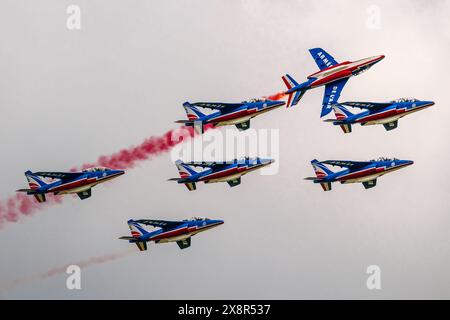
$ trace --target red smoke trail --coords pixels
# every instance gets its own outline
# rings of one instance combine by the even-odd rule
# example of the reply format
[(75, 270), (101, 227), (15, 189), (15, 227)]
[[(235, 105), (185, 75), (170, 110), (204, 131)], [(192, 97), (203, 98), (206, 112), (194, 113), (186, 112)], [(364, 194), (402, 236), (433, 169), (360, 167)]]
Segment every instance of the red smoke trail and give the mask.
[[(168, 151), (178, 144), (194, 136), (194, 129), (186, 127), (181, 128), (169, 131), (161, 137), (151, 137), (147, 139), (139, 145), (124, 149), (111, 155), (100, 156), (96, 162), (82, 165), (81, 169), (94, 166), (102, 166), (120, 169), (128, 169), (132, 168), (139, 162), (159, 155)], [(49, 205), (62, 202), (62, 196), (55, 196), (47, 194), (47, 203), (38, 203), (33, 196), (20, 193), (17, 194), (3, 201), (0, 201), (0, 228), (6, 222), (17, 222), (21, 216), (27, 216), (32, 214), (38, 210), (48, 207)], [(206, 126), (205, 131), (213, 127)], [(78, 170), (73, 167), (72, 171)]]
[[(80, 169), (83, 169), (95, 166), (102, 166), (117, 169), (129, 169), (134, 167), (139, 162), (161, 154), (168, 151), (180, 143), (194, 136), (194, 131), (192, 127), (183, 127), (179, 129), (172, 130), (159, 137), (151, 137), (145, 140), (144, 142), (137, 146), (124, 149), (111, 155), (104, 156), (100, 156), (95, 163), (87, 163), (82, 165)], [(204, 129), (207, 130), (212, 127), (209, 126)], [(72, 171), (76, 171), (77, 169), (73, 167)]]
[(283, 91), (281, 92), (279, 92), (274, 94), (267, 97), (264, 97), (270, 100), (279, 100), (283, 99), (286, 95), (287, 94)]
[(86, 260), (81, 261), (64, 265), (59, 267), (53, 268), (45, 272), (31, 275), (19, 278), (7, 283), (0, 285), (0, 293), (8, 291), (13, 289), (21, 285), (26, 285), (38, 280), (49, 278), (57, 275), (66, 274), (67, 267), (71, 265), (75, 265), (79, 266), (82, 272), (85, 268), (101, 264), (119, 259), (128, 255), (134, 252), (138, 252), (134, 245), (133, 248), (128, 248), (127, 250), (116, 253), (104, 255), (102, 256), (92, 257)]

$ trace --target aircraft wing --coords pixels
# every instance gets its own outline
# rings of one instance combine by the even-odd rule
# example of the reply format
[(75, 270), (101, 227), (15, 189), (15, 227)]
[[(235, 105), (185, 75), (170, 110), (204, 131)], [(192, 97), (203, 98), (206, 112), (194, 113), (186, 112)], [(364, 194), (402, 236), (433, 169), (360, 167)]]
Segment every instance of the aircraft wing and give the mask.
[(320, 70), (322, 70), (331, 66), (338, 64), (336, 60), (329, 54), (324, 50), (321, 48), (314, 48), (308, 50), (315, 61)]
[(384, 108), (389, 106), (393, 103), (385, 103), (367, 102), (345, 102), (340, 104), (345, 105), (352, 107), (363, 109), (373, 109)]
[(230, 103), (212, 102), (196, 102), (198, 103), (194, 103), (191, 105), (198, 107), (224, 111), (234, 109), (245, 105), (247, 103)]
[(220, 162), (208, 161), (197, 162), (193, 161), (195, 162), (186, 162), (183, 164), (194, 166), (200, 167), (209, 168), (219, 165), (224, 165), (228, 163), (224, 162)]
[(341, 93), (343, 89), (349, 78), (345, 78), (340, 80), (330, 83), (325, 86), (325, 90), (322, 107), (321, 117), (322, 117), (326, 115), (331, 112), (332, 108), (332, 105), (338, 102)]
[(334, 166), (345, 167), (351, 169), (353, 169), (359, 167), (363, 167), (372, 163), (369, 161), (355, 161), (335, 160), (327, 160), (320, 163), (331, 165)]
[(35, 172), (34, 174), (38, 176), (52, 178), (54, 179), (69, 180), (75, 179), (80, 176), (84, 174), (85, 173), (79, 172)]
[(169, 229), (174, 228), (185, 223), (184, 221), (172, 221), (158, 220), (154, 220), (142, 219), (140, 220), (135, 220), (135, 222), (146, 225), (154, 226), (155, 227), (159, 227), (163, 229)]

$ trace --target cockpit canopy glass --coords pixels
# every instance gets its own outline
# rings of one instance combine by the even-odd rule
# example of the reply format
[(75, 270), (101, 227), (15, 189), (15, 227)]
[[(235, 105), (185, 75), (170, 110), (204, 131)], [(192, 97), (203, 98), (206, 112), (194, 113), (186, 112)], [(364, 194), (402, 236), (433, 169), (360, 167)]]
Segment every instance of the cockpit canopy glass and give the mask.
[(414, 102), (418, 101), (418, 99), (412, 98), (400, 98), (398, 99), (393, 100), (390, 102), (394, 103), (409, 102)]
[(386, 161), (394, 161), (399, 159), (395, 158), (381, 157), (380, 157), (375, 159), (370, 160), (371, 162)]
[(196, 217), (192, 217), (192, 218), (188, 220), (193, 221), (205, 221), (209, 220), (208, 218)]
[(243, 103), (248, 103), (263, 102), (267, 100), (266, 98), (254, 98), (244, 101), (241, 102)]

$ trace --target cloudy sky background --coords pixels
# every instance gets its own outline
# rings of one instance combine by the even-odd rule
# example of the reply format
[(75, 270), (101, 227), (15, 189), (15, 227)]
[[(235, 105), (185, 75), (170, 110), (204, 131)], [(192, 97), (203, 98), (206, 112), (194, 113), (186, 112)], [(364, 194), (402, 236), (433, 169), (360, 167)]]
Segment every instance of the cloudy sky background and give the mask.
[[(381, 54), (387, 57), (367, 72), (349, 81), (340, 100), (384, 101), (406, 96), (435, 101), (435, 106), (400, 120), (398, 129), (387, 133), (382, 126), (356, 127), (349, 136), (319, 119), (323, 88), (309, 91), (296, 108), (276, 110), (252, 121), (252, 128), (280, 129), (279, 173), (271, 176), (245, 175), (239, 187), (229, 188), (227, 184), (199, 185), (196, 193), (164, 180), (177, 174), (168, 154), (146, 161), (113, 182), (94, 188), (92, 198), (84, 201), (68, 196), (65, 201), (0, 229), (0, 284), (59, 266), (128, 249), (129, 244), (116, 238), (129, 232), (125, 221), (131, 218), (183, 219), (194, 215), (225, 219), (225, 225), (194, 237), (191, 248), (181, 251), (176, 244), (151, 245), (148, 251), (82, 270), (82, 290), (67, 290), (64, 274), (0, 293), (0, 298), (88, 298), (188, 299), (251, 298), (257, 299), (346, 298), (450, 298), (450, 237), (450, 213), (448, 181), (450, 170), (448, 69), (450, 49), (450, 1), (176, 1), (2, 1), (0, 13), (0, 143), (2, 147), (0, 194), (3, 200), (25, 185), (24, 170), (65, 170), (142, 141), (176, 127), (172, 121), (186, 117), (180, 104), (187, 100), (239, 101), (284, 90), (280, 77), (287, 71), (299, 81), (318, 70), (307, 49), (322, 46), (340, 62)], [(314, 174), (309, 163), (312, 158), (365, 160), (382, 155), (414, 160), (415, 165), (378, 179), (377, 187), (366, 191), (361, 185), (333, 185), (334, 191), (325, 193), (319, 186), (301, 178)], [(382, 270), (382, 290), (372, 292), (366, 288), (366, 267), (375, 263)], [(81, 31), (69, 31), (66, 27), (66, 7), (72, 3), (81, 6)], [(380, 8), (380, 29), (367, 28), (369, 6)]]

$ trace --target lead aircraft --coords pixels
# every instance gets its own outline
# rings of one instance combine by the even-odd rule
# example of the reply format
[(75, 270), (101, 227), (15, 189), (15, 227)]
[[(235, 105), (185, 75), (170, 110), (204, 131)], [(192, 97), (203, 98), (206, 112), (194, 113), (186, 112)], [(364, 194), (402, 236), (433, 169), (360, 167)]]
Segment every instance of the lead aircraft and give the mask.
[(309, 51), (320, 70), (308, 76), (306, 81), (300, 84), (293, 79), (288, 73), (281, 78), (289, 90), (284, 93), (288, 95), (287, 108), (296, 105), (303, 96), (307, 90), (322, 86), (325, 86), (325, 92), (322, 104), (321, 118), (326, 115), (332, 110), (332, 105), (337, 102), (344, 87), (350, 77), (355, 76), (367, 70), (386, 56), (382, 55), (374, 56), (352, 62), (350, 61), (339, 63), (329, 54), (321, 48), (314, 48)]

